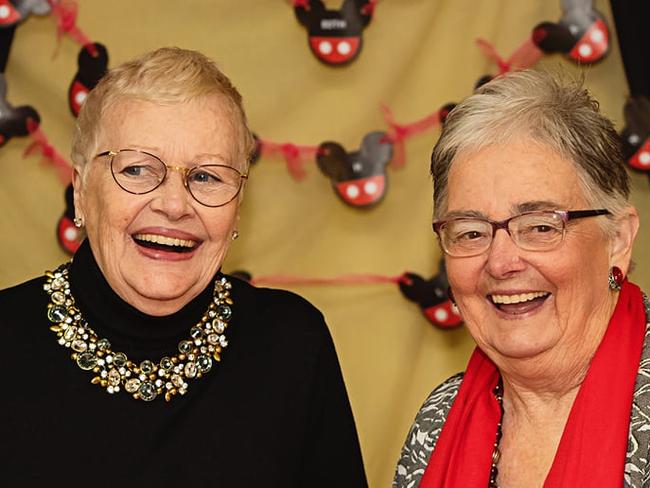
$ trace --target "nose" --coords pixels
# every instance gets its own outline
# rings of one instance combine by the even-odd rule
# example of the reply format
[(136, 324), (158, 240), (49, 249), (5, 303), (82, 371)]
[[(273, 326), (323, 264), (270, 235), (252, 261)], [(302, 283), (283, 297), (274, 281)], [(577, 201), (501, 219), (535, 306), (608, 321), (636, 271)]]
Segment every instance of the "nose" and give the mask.
[(525, 268), (525, 262), (521, 256), (521, 250), (516, 244), (506, 229), (499, 229), (494, 233), (490, 249), (488, 251), (486, 267), (488, 272), (496, 279), (505, 279)]
[(150, 205), (153, 210), (163, 214), (171, 221), (177, 221), (192, 213), (193, 207), (191, 202), (192, 198), (184, 184), (184, 179), (185, 175), (180, 171), (168, 170), (165, 180), (154, 192), (154, 197)]

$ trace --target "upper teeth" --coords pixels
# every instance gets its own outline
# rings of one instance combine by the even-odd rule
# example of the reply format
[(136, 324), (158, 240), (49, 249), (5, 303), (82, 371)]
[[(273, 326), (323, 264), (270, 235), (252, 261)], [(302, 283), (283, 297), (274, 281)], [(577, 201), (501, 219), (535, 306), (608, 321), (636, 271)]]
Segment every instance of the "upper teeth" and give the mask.
[(548, 295), (548, 292), (538, 292), (526, 293), (511, 295), (491, 295), (492, 303), (499, 304), (514, 304), (529, 301), (541, 297)]
[(178, 246), (191, 248), (196, 246), (196, 242), (190, 240), (186, 240), (168, 237), (160, 235), (150, 234), (135, 234), (134, 238), (138, 240), (146, 241), (164, 245), (173, 246)]

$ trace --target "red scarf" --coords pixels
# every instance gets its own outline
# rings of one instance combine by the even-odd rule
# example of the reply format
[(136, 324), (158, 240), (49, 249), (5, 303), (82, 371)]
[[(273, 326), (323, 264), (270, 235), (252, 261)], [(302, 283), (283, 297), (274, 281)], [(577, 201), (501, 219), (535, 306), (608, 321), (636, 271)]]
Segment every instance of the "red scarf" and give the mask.
[[(552, 465), (543, 488), (583, 487), (620, 488), (623, 479), (633, 392), (645, 335), (646, 319), (641, 292), (637, 286), (625, 281), (612, 317), (574, 402)], [(500, 409), (492, 392), (499, 378), (499, 373), (493, 362), (477, 348), (470, 359), (461, 387), (450, 411), (420, 484), (420, 488), (487, 488), (497, 424), (500, 418)]]

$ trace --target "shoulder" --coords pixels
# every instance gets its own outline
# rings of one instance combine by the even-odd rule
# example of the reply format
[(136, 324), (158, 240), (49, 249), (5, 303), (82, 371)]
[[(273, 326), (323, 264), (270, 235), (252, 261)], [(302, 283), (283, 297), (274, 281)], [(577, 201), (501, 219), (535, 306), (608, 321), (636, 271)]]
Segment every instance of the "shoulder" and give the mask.
[(246, 282), (233, 277), (228, 277), (232, 284), (231, 294), (241, 326), (260, 337), (272, 338), (273, 343), (279, 346), (299, 343), (305, 345), (310, 343), (315, 347), (319, 347), (324, 343), (332, 343), (329, 331), (322, 313), (308, 301), (295, 293), (285, 290), (256, 287)]
[(46, 300), (46, 294), (43, 289), (43, 286), (45, 282), (45, 277), (41, 276), (5, 289), (0, 290), (0, 305), (4, 310), (4, 307), (19, 306), (24, 302), (29, 302), (33, 300)]
[(424, 402), (417, 414), (403, 446), (393, 483), (393, 488), (400, 488), (410, 486), (416, 486), (424, 472), (448, 414), (455, 399), (463, 379), (464, 373), (458, 373), (442, 383), (433, 390)]

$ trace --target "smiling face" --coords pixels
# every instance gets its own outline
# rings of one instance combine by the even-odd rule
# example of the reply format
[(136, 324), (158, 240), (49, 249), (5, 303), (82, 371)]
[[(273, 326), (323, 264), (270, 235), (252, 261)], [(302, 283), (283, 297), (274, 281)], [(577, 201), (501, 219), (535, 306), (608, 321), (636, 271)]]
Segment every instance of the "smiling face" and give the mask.
[[(571, 221), (567, 225), (565, 238), (557, 248), (545, 252), (523, 251), (516, 246), (506, 231), (498, 230), (495, 234), (490, 249), (481, 255), (461, 258), (446, 256), (446, 263), (449, 281), (466, 324), (477, 343), (500, 367), (509, 361), (527, 358), (544, 358), (552, 363), (580, 356), (580, 351), (589, 351), (597, 346), (614, 308), (617, 296), (609, 290), (607, 279), (610, 267), (616, 265), (627, 272), (629, 251), (618, 236), (610, 240), (600, 227), (598, 220), (607, 217), (594, 217)], [(572, 163), (562, 158), (556, 153), (529, 140), (520, 141), (459, 154), (452, 166), (449, 175), (447, 216), (458, 215), (480, 216), (495, 221), (500, 221), (527, 210), (571, 210), (588, 209), (589, 205), (582, 194), (578, 175)]]
[[(151, 315), (166, 315), (177, 311), (205, 289), (224, 260), (238, 216), (238, 198), (221, 207), (211, 208), (199, 204), (186, 190), (181, 172), (169, 171), (163, 184), (152, 192), (140, 195), (130, 194), (120, 188), (112, 178), (109, 157), (99, 157), (89, 161), (83, 176), (75, 172), (75, 213), (84, 219), (88, 238), (94, 255), (103, 274), (115, 292), (134, 307)], [(170, 166), (191, 167), (200, 164), (226, 164), (242, 170), (244, 165), (237, 151), (237, 134), (229, 106), (221, 97), (215, 95), (190, 102), (167, 105), (135, 100), (123, 100), (108, 108), (102, 121), (97, 151), (128, 149), (137, 149), (154, 154)]]

